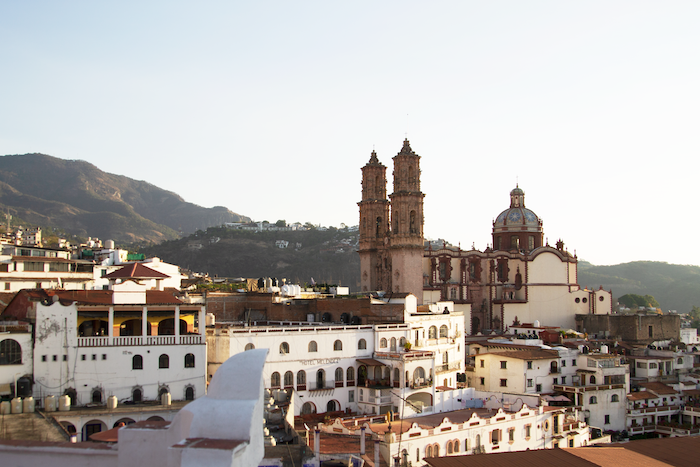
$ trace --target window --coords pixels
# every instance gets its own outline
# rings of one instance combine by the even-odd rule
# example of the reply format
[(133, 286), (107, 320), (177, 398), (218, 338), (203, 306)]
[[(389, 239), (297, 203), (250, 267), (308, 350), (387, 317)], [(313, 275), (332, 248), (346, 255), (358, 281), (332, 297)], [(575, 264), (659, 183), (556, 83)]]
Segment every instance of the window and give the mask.
[(677, 364), (681, 365), (683, 364), (683, 360), (682, 358), (678, 358), (677, 360)]
[(566, 376), (562, 376), (561, 378), (561, 382), (562, 384), (566, 384)]
[(131, 359), (131, 369), (134, 370), (143, 370), (143, 357), (140, 355), (134, 355)]
[(611, 397), (611, 402), (619, 402), (619, 396), (617, 394), (613, 394)]
[(342, 341), (338, 340), (336, 340), (333, 345), (333, 350), (336, 351), (342, 351)]
[[(82, 354), (81, 356), (81, 360), (84, 361), (86, 360), (86, 354)], [(45, 359), (46, 358), (42, 357), (42, 360), (45, 361)]]
[[(346, 374), (346, 378), (348, 382), (348, 386), (354, 386), (355, 375), (354, 372), (354, 367), (348, 367)], [(352, 383), (352, 384), (349, 383), (353, 382)]]
[(446, 325), (442, 325), (440, 328), (439, 333), (440, 338), (447, 338), (448, 336), (448, 328)]
[(383, 338), (381, 338), (380, 341), (380, 348), (386, 348), (387, 346), (387, 339)]
[(300, 370), (297, 374), (297, 390), (306, 390), (306, 373), (304, 370)]
[(527, 379), (527, 387), (530, 388), (534, 386), (533, 381), (533, 379)]
[(591, 396), (589, 399), (589, 404), (597, 404), (597, 397), (595, 396)]
[(134, 388), (132, 392), (132, 401), (135, 403), (141, 402), (142, 400), (142, 390), (139, 388)]
[(24, 271), (40, 272), (44, 272), (44, 263), (40, 262), (24, 262)]
[(483, 377), (480, 378), (480, 383), (482, 386), (485, 385), (485, 378)]
[(249, 343), (245, 345), (244, 351), (247, 351), (255, 349), (255, 348), (254, 344), (250, 343)]
[(558, 384), (558, 378), (553, 378), (553, 384), (556, 385)]
[(525, 436), (528, 440), (530, 438), (531, 434), (531, 425), (527, 424), (529, 425), (525, 425)]
[(284, 387), (287, 388), (292, 388), (293, 386), (293, 379), (294, 377), (292, 372), (291, 371), (287, 371), (284, 376)]
[(572, 362), (572, 366), (577, 366), (577, 363), (575, 359), (572, 359), (571, 364)]
[(465, 451), (465, 452), (469, 450), (469, 440), (470, 439), (466, 438), (464, 443)]
[(500, 364), (500, 368), (503, 369), (507, 369), (507, 361), (501, 361)]
[(289, 352), (289, 344), (286, 342), (282, 342), (280, 345), (279, 350), (280, 354), (288, 354)]
[(92, 360), (95, 361), (97, 360), (97, 354), (92, 354)]
[(604, 424), (610, 424), (610, 415), (605, 415), (604, 422)]
[(280, 388), (280, 373), (278, 372), (273, 372), (271, 376), (271, 388)]
[(500, 379), (500, 387), (507, 387), (507, 379)]
[(496, 445), (497, 444), (500, 442), (501, 436), (501, 430), (493, 430), (491, 433), (491, 438), (492, 444)]
[(437, 330), (436, 326), (431, 326), (429, 329), (429, 334), (428, 338), (431, 339), (436, 339), (437, 337)]
[(533, 362), (531, 361), (527, 361), (527, 369), (529, 370), (533, 369)]
[(47, 360), (47, 355), (42, 355), (42, 362), (46, 362)]
[(566, 367), (566, 361), (562, 359), (561, 363), (561, 367)]
[(343, 387), (343, 373), (344, 373), (342, 368), (337, 368), (335, 371), (335, 386), (338, 387)]
[(194, 354), (190, 353), (189, 353), (185, 355), (184, 362), (184, 367), (187, 368), (194, 368), (195, 366), (195, 358)]
[(194, 387), (190, 386), (188, 386), (185, 391), (185, 399), (186, 401), (190, 401), (194, 400)]
[(355, 401), (354, 395), (355, 397), (355, 392), (354, 390), (350, 390), (349, 392), (348, 390), (348, 400), (351, 404), (352, 403)]
[(102, 360), (107, 360), (107, 356), (106, 354), (102, 354)]
[(367, 348), (366, 340), (364, 339), (360, 339), (358, 342), (358, 350), (363, 350)]
[(590, 383), (591, 385), (595, 385), (596, 384), (596, 380), (595, 376), (591, 375), (593, 376), (590, 376)]
[(22, 364), (22, 351), (21, 346), (18, 342), (13, 339), (5, 339), (0, 342), (0, 365), (15, 365)]
[(94, 390), (92, 393), (92, 403), (101, 403), (102, 401), (102, 392), (99, 390)]
[(63, 355), (62, 358), (62, 359), (64, 362), (68, 360), (68, 356), (67, 355)]
[(4, 289), (9, 291), (10, 289), (10, 283), (6, 282), (4, 285)]
[(515, 428), (511, 428), (507, 431), (509, 431), (509, 442), (514, 442), (514, 440)]
[(484, 368), (484, 360), (482, 359), (480, 359), (480, 368)]
[(169, 368), (169, 356), (166, 354), (161, 354), (159, 358), (159, 367), (160, 369), (164, 369)]
[(542, 385), (540, 384), (536, 384), (536, 389), (534, 390), (538, 393), (540, 393), (542, 390)]
[(313, 353), (313, 352), (317, 352), (318, 348), (317, 343), (316, 341), (310, 341), (308, 345), (308, 352)]

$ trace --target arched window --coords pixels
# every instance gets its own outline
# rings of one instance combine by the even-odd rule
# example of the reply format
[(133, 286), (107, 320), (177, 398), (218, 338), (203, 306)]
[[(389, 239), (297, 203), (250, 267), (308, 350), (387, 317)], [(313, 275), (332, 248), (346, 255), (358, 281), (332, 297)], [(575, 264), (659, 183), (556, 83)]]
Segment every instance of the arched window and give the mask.
[(132, 369), (135, 370), (142, 370), (143, 368), (143, 357), (140, 355), (134, 355), (132, 358)]
[(339, 367), (335, 371), (335, 387), (343, 387), (343, 378), (344, 374), (343, 369)]
[(387, 346), (387, 339), (385, 338), (381, 338), (380, 341), (380, 348), (386, 348)]
[(590, 376), (590, 383), (591, 385), (595, 385), (596, 384), (596, 380), (595, 376), (591, 375), (593, 376)]
[(317, 371), (317, 383), (316, 388), (318, 389), (322, 389), (326, 387), (325, 382), (325, 372), (322, 368)]
[(186, 401), (190, 401), (194, 400), (194, 387), (190, 386), (188, 386), (185, 390), (185, 399)]
[(195, 358), (194, 354), (190, 353), (188, 353), (187, 355), (186, 353), (184, 360), (184, 364), (185, 368), (195, 368)]
[(5, 339), (0, 342), (0, 365), (15, 365), (22, 364), (22, 350), (20, 344), (16, 341), (12, 339)]
[(399, 368), (395, 368), (393, 377), (394, 387), (399, 387), (400, 385), (400, 370)]
[(595, 396), (591, 396), (589, 399), (589, 404), (597, 404), (597, 397)]
[(348, 384), (348, 386), (354, 386), (355, 376), (355, 374), (354, 367), (348, 367), (347, 371), (346, 372), (346, 377)]
[(280, 388), (280, 373), (278, 372), (273, 372), (271, 376), (271, 388)]
[(292, 388), (293, 386), (293, 380), (294, 376), (292, 371), (287, 371), (284, 376), (284, 387), (287, 388)]
[(677, 364), (682, 365), (683, 363), (683, 358), (677, 358)]
[(282, 342), (280, 345), (279, 350), (280, 354), (288, 354), (289, 352), (289, 344), (286, 342)]
[(162, 396), (169, 393), (169, 388), (166, 386), (161, 386), (158, 393), (160, 400), (162, 397)]
[(244, 351), (247, 351), (255, 349), (255, 348), (254, 344), (250, 343), (249, 343), (245, 345)]
[(613, 394), (611, 397), (611, 402), (619, 402), (619, 396), (617, 394)]
[(317, 352), (317, 345), (316, 341), (310, 341), (308, 345), (308, 352)]
[(406, 339), (403, 337), (402, 336), (399, 340), (399, 346), (402, 348), (404, 348), (406, 343)]
[(446, 446), (446, 451), (448, 455), (453, 453), (452, 441), (447, 441)]
[(425, 457), (430, 458), (428, 457), (432, 457), (432, 445), (428, 445), (427, 447), (426, 445), (425, 452), (426, 452)]
[(392, 337), (390, 343), (390, 351), (396, 351), (396, 338)]
[(92, 391), (91, 399), (92, 403), (102, 403), (102, 391), (98, 389), (96, 389)]
[(306, 390), (306, 372), (303, 370), (301, 370), (297, 372), (297, 390)]
[(448, 336), (448, 328), (446, 325), (442, 325), (441, 327), (440, 325), (439, 336), (439, 337), (443, 338), (447, 338)]
[(337, 339), (334, 343), (333, 348), (334, 351), (341, 351), (342, 349), (342, 341), (338, 340)]
[(436, 339), (437, 337), (437, 330), (436, 326), (430, 326), (429, 331), (429, 339)]
[(327, 404), (327, 412), (333, 412), (339, 410), (339, 408), (337, 402), (334, 400), (330, 400)]
[(134, 388), (132, 392), (132, 400), (134, 403), (138, 403), (142, 401), (143, 396), (142, 394), (142, 390), (139, 388)]
[(454, 453), (458, 453), (460, 450), (460, 444), (459, 440), (453, 440), (453, 451)]
[(169, 368), (169, 356), (166, 354), (161, 354), (159, 358), (159, 368), (162, 369)]
[(367, 348), (366, 340), (364, 339), (360, 339), (358, 342), (358, 348), (359, 350), (363, 350)]
[(433, 453), (435, 457), (439, 457), (440, 455), (440, 448), (438, 444), (434, 444), (433, 449)]

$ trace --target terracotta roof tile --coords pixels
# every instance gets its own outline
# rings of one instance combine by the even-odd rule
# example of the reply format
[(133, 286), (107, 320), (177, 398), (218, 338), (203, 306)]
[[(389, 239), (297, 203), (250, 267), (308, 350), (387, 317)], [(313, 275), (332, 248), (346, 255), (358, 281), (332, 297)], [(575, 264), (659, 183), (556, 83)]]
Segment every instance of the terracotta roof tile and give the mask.
[(106, 279), (128, 278), (133, 279), (160, 279), (169, 278), (169, 276), (146, 266), (141, 263), (131, 263), (104, 276)]

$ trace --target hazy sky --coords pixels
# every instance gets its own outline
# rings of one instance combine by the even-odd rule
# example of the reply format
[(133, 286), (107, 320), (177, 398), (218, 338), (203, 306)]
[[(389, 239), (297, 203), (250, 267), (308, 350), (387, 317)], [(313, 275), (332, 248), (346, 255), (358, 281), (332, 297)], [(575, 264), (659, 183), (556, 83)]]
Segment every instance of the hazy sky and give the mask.
[(525, 204), (543, 219), (545, 235), (553, 245), (560, 237), (580, 258), (598, 265), (643, 260), (700, 265), (700, 215), (695, 211), (700, 161), (700, 2), (590, 1), (453, 1), (447, 2), (381, 1), (231, 1), (5, 2), (0, 3), (0, 154), (43, 153), (62, 158), (87, 160), (105, 171), (147, 181), (205, 207), (220, 205), (257, 220), (284, 220), (336, 226), (358, 224), (361, 171), (373, 148), (389, 170), (405, 136), (421, 157), (426, 236), (482, 250), (491, 242), (492, 220), (509, 205), (509, 191), (518, 183), (526, 192)]

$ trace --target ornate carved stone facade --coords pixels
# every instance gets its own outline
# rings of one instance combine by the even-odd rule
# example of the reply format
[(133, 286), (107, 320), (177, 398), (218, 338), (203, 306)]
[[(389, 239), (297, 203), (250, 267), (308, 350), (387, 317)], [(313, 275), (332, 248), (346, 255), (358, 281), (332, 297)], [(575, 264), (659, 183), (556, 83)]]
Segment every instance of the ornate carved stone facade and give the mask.
[(423, 201), (424, 195), (420, 190), (420, 157), (411, 148), (407, 138), (400, 152), (393, 158), (394, 164), (393, 179), (394, 191), (387, 199), (386, 188), (386, 167), (379, 162), (374, 150), (369, 161), (362, 169), (362, 200), (358, 203), (360, 210), (360, 232), (361, 286), (363, 291), (383, 290), (388, 292), (413, 293), (421, 304), (423, 287), (422, 274), (423, 242)]

